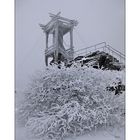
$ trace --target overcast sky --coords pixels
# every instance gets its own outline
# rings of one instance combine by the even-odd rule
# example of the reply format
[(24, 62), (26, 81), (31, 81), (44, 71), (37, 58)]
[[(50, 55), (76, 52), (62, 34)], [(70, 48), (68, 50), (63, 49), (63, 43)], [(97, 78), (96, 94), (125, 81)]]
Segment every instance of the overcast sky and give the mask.
[(28, 78), (38, 70), (43, 69), (45, 66), (44, 58), (45, 40), (45, 35), (39, 26), (39, 23), (46, 24), (50, 20), (49, 13), (53, 13), (55, 14), (61, 11), (61, 15), (70, 19), (74, 19), (79, 22), (78, 26), (74, 29), (74, 42), (75, 50), (93, 45), (104, 41), (111, 45), (114, 48), (124, 53), (124, 0), (16, 0), (16, 86), (18, 90), (24, 88), (28, 80)]

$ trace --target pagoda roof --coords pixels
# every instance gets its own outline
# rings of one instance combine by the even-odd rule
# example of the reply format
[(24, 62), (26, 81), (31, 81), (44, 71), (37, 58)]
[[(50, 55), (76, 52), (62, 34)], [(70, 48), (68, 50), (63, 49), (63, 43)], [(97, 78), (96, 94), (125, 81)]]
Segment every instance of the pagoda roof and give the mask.
[(46, 25), (40, 24), (40, 26), (46, 33), (46, 31), (50, 31), (51, 29), (55, 28), (55, 27), (58, 23), (58, 26), (65, 30), (64, 32), (68, 32), (66, 31), (74, 27), (75, 26), (77, 26), (78, 22), (75, 20), (71, 20), (67, 18), (65, 18), (61, 16), (60, 15), (60, 11), (59, 13), (55, 15), (51, 13), (50, 14), (51, 19)]

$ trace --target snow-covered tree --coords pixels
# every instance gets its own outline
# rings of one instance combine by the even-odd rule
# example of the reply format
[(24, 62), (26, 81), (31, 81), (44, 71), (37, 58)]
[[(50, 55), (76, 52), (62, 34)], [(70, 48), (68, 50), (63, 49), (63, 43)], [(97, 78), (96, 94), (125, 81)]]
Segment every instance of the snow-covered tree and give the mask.
[(88, 67), (73, 67), (67, 68), (63, 67), (60, 69), (56, 68), (56, 65), (48, 68), (43, 72), (42, 72), (36, 77), (32, 81), (27, 92), (25, 92), (25, 99), (23, 104), (19, 107), (18, 112), (18, 117), (20, 121), (24, 122), (25, 126), (34, 136), (39, 137), (43, 137), (51, 139), (62, 139), (67, 136), (71, 136), (84, 134), (84, 133), (99, 129), (99, 128), (111, 126), (115, 127), (124, 125), (124, 117), (125, 111), (124, 106), (124, 91), (121, 91), (121, 94), (115, 95), (115, 90), (108, 90), (107, 87), (111, 87), (117, 84), (118, 82), (124, 85), (124, 71), (107, 71), (99, 70)]

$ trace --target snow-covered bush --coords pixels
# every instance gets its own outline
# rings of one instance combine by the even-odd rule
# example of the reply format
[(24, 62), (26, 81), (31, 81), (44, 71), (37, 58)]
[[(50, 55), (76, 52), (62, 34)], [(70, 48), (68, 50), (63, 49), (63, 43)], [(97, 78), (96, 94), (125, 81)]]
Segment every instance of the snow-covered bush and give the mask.
[(31, 131), (33, 135), (39, 137), (43, 137), (53, 139), (61, 139), (67, 136), (71, 136), (83, 134), (90, 131), (97, 129), (101, 127), (114, 126), (118, 125), (119, 127), (124, 124), (124, 116), (125, 112), (124, 107), (124, 93), (119, 95), (115, 95), (115, 91), (111, 91), (106, 88), (110, 86), (118, 80), (124, 84), (124, 71), (106, 71), (85, 67), (77, 67), (63, 68), (59, 69), (54, 66), (52, 66), (39, 74), (32, 82), (27, 92), (25, 92), (25, 101), (18, 110), (18, 115), (21, 121), (25, 123), (26, 128)]

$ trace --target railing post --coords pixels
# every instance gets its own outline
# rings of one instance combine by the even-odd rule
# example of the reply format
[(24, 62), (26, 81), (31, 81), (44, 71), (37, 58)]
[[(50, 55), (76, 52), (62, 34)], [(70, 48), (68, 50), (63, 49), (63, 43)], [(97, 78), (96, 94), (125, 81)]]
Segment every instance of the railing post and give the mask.
[(120, 57), (120, 63), (121, 61), (121, 55)]

